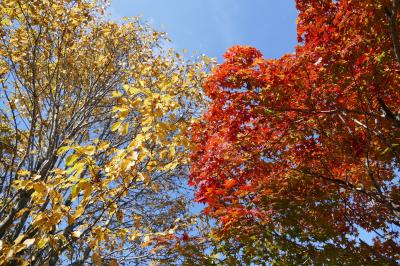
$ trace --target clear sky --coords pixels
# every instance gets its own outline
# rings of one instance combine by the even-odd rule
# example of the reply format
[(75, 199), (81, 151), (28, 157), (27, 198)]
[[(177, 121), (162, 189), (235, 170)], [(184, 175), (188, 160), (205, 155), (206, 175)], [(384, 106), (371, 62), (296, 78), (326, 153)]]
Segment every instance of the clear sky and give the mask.
[(113, 0), (109, 11), (113, 18), (131, 17), (141, 15), (143, 19), (151, 24), (155, 29), (166, 32), (173, 41), (173, 45), (177, 50), (187, 49), (189, 53), (199, 53), (214, 57), (220, 58), (227, 48), (236, 44), (253, 46), (261, 50), (266, 58), (277, 58), (284, 54), (293, 52), (296, 44), (296, 12), (294, 0)]

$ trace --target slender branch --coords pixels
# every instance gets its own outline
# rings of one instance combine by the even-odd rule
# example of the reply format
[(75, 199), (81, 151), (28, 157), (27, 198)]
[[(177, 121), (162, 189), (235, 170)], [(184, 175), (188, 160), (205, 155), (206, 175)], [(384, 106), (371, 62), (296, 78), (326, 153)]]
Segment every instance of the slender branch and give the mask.
[(397, 60), (400, 65), (400, 43), (398, 35), (397, 26), (397, 13), (399, 5), (399, 0), (392, 0), (392, 6), (391, 10), (386, 9), (385, 12), (387, 18), (389, 22), (389, 26), (393, 45), (394, 52)]
[(397, 128), (400, 128), (400, 121), (393, 113), (388, 107), (385, 103), (381, 97), (378, 97), (377, 99), (380, 106), (383, 112), (384, 112), (385, 118), (393, 122)]

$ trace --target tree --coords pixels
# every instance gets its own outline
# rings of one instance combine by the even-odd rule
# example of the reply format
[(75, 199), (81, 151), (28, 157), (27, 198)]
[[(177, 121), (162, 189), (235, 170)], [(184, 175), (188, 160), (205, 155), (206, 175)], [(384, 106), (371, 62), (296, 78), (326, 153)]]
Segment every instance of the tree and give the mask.
[(163, 48), (166, 38), (164, 34), (154, 31), (136, 19), (127, 20), (120, 24), (107, 20), (103, 13), (102, 2), (76, 0), (34, 1), (28, 0), (2, 0), (0, 4), (0, 80), (1, 84), (0, 143), (0, 264), (19, 265), (63, 264), (80, 265), (87, 262), (104, 265), (128, 262), (144, 263), (153, 260), (167, 261), (175, 259), (174, 254), (164, 252), (161, 246), (154, 246), (154, 238), (173, 238), (186, 213), (187, 198), (182, 192), (183, 176), (187, 171), (187, 140), (185, 136), (190, 120), (202, 110), (203, 104), (200, 87), (207, 67), (203, 60), (192, 62), (184, 61), (179, 54)]
[(256, 48), (241, 46), (231, 47), (225, 55), (225, 62), (214, 70), (203, 87), (212, 102), (206, 114), (193, 126), (192, 139), (194, 143), (192, 157), (191, 184), (197, 186), (197, 200), (206, 204), (205, 214), (218, 220), (220, 225), (214, 233), (218, 244), (217, 251), (224, 254), (225, 262), (292, 264), (396, 265), (400, 260), (400, 192), (399, 179), (400, 109), (399, 70), (398, 9), (399, 1), (297, 0), (299, 44), (294, 54), (288, 54), (277, 60), (265, 60)]

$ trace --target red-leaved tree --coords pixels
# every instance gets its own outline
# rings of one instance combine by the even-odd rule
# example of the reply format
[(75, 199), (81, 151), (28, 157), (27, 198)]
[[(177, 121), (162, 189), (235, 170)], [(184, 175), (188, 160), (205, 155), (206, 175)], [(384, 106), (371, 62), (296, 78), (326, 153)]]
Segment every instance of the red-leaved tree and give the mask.
[(294, 54), (288, 54), (277, 60), (265, 60), (257, 49), (245, 46), (234, 46), (225, 53), (225, 62), (215, 69), (204, 87), (212, 103), (201, 121), (193, 125), (193, 163), (190, 180), (198, 188), (197, 200), (206, 204), (205, 214), (218, 219), (221, 225), (215, 234), (224, 247), (228, 261), (236, 251), (247, 262), (326, 263), (390, 265), (400, 263), (400, 188), (399, 184), (400, 154), (400, 76), (399, 72), (400, 54), (398, 18), (399, 0), (334, 1), (330, 0), (297, 0), (298, 17), (298, 45)]

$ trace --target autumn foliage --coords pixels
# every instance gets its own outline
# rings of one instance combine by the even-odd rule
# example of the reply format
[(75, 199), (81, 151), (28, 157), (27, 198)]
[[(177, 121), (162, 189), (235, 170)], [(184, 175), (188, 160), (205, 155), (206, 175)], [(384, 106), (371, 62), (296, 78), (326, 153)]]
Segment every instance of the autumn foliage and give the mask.
[[(0, 0), (0, 265), (124, 265), (128, 264), (205, 265), (398, 265), (400, 261), (400, 81), (399, 0), (297, 0), (298, 17), (297, 26), (298, 45), (293, 53), (278, 59), (265, 59), (260, 51), (248, 46), (234, 46), (225, 53), (225, 61), (208, 74), (213, 62), (207, 56), (189, 60), (172, 49), (166, 49), (167, 37), (136, 18), (113, 22), (104, 14), (105, 0)], [(189, 183), (196, 187), (196, 200), (205, 204), (204, 215), (190, 214), (191, 197), (186, 184), (190, 166)]]
[(197, 200), (206, 204), (205, 214), (217, 218), (222, 227), (215, 234), (225, 246), (227, 260), (236, 250), (242, 258), (255, 262), (317, 263), (368, 264), (391, 265), (399, 262), (400, 246), (399, 228), (400, 224), (399, 156), (400, 150), (400, 90), (398, 24), (398, 1), (298, 0), (298, 45), (294, 54), (288, 54), (277, 60), (264, 59), (257, 49), (246, 46), (231, 47), (224, 56), (225, 62), (215, 69), (203, 87), (212, 101), (206, 114), (193, 127), (193, 142), (191, 184), (197, 186)]
[(156, 245), (159, 238), (174, 238), (180, 227), (185, 225), (188, 214), (188, 198), (184, 188), (188, 166), (188, 140), (185, 135), (191, 119), (201, 111), (203, 104), (200, 87), (208, 65), (201, 59), (190, 62), (174, 51), (165, 49), (166, 35), (155, 31), (135, 17), (121, 22), (110, 21), (104, 14), (104, 1), (68, 0), (35, 1), (27, 0), (1, 0), (0, 6), (0, 265), (114, 265), (132, 263), (143, 265), (154, 261), (173, 262), (177, 257)]

